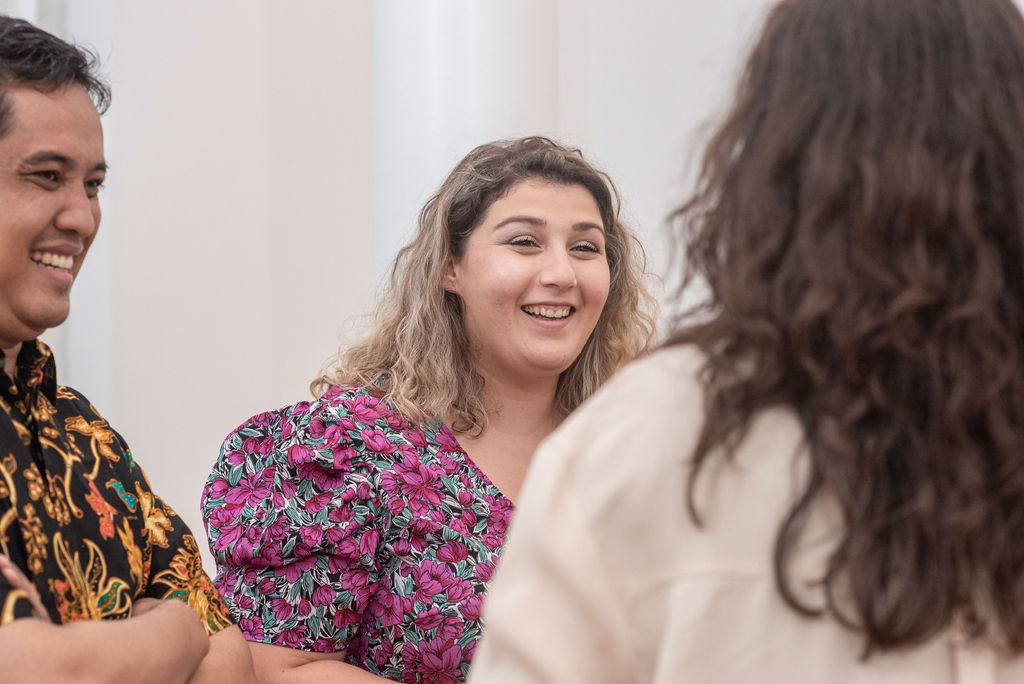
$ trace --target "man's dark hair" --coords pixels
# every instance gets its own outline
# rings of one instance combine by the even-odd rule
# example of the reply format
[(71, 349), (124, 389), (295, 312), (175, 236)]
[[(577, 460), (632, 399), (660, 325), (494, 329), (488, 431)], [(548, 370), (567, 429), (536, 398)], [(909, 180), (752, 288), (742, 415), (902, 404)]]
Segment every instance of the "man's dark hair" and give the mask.
[(21, 19), (0, 15), (0, 138), (8, 133), (11, 125), (11, 104), (5, 93), (8, 88), (16, 86), (28, 86), (44, 92), (53, 92), (67, 85), (76, 84), (85, 88), (92, 98), (100, 114), (104, 113), (109, 105), (111, 96), (109, 87), (98, 74), (98, 57), (91, 51), (69, 43)]

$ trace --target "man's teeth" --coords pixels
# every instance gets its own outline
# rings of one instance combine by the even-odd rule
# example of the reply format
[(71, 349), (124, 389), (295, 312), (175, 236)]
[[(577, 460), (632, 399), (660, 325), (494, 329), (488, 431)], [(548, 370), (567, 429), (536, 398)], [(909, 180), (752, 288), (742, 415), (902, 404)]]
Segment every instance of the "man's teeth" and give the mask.
[(31, 253), (30, 257), (33, 261), (62, 270), (69, 270), (73, 267), (74, 260), (72, 256), (60, 255), (52, 253), (35, 251)]
[(522, 309), (529, 314), (546, 318), (559, 319), (567, 317), (571, 311), (571, 307), (567, 306), (561, 307), (526, 306), (525, 306)]

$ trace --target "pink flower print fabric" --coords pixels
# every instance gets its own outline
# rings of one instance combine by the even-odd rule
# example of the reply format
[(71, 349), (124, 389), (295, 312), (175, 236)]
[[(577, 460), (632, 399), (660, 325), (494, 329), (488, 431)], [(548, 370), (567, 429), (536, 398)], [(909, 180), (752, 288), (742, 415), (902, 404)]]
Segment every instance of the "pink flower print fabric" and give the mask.
[(217, 567), (216, 584), (248, 640), (319, 652), (346, 651), (346, 661), (380, 676), (403, 682), (463, 682), (481, 630), (480, 613), (487, 584), (502, 548), (514, 506), (467, 457), (447, 426), (414, 425), (365, 390), (333, 388), (319, 399), (254, 416), (228, 436), (202, 494), (202, 511)]

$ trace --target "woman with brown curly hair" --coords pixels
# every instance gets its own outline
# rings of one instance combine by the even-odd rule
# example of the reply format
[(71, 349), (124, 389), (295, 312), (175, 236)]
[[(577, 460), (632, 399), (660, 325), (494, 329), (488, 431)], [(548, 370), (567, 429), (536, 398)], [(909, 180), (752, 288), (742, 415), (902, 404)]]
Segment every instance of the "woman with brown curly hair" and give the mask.
[(367, 338), (343, 352), (312, 386), (316, 398), (252, 417), (228, 436), (203, 494), (203, 511), (218, 571), (216, 583), (249, 643), (261, 682), (463, 681), (481, 631), (481, 602), (500, 554), (518, 490), (537, 444), (622, 364), (646, 348), (653, 329), (640, 244), (619, 214), (619, 200), (611, 180), (575, 150), (547, 138), (533, 137), (480, 145), (461, 160), (422, 209), (415, 237), (399, 253)]
[(784, 0), (773, 9), (745, 68), (730, 112), (709, 144), (696, 194), (675, 213), (688, 285), (702, 284), (707, 299), (684, 319), (664, 348), (625, 370), (542, 445), (524, 489), (517, 520), (485, 614), (489, 630), (474, 668), (475, 682), (1024, 682), (1024, 21), (1011, 0)]

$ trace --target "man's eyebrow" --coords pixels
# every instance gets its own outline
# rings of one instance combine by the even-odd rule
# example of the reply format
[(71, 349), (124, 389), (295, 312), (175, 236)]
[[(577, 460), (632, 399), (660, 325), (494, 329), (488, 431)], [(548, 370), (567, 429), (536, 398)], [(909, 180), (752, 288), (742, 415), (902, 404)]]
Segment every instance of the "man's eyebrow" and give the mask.
[(25, 163), (33, 164), (51, 162), (55, 162), (65, 166), (75, 166), (74, 161), (66, 155), (58, 152), (46, 150), (37, 152), (25, 159)]
[[(496, 224), (495, 229), (496, 229), (511, 223), (524, 223), (536, 226), (544, 226), (547, 222), (540, 218), (528, 215), (510, 216)], [(604, 229), (601, 225), (590, 222), (581, 222), (574, 225), (573, 229), (578, 232), (582, 232), (590, 230), (596, 230), (604, 234)]]
[[(37, 164), (50, 162), (54, 162), (69, 168), (74, 168), (77, 164), (71, 157), (59, 152), (47, 150), (43, 150), (36, 153), (25, 159), (25, 163), (30, 164)], [(104, 160), (96, 164), (92, 169), (93, 172), (107, 172), (108, 166)]]

